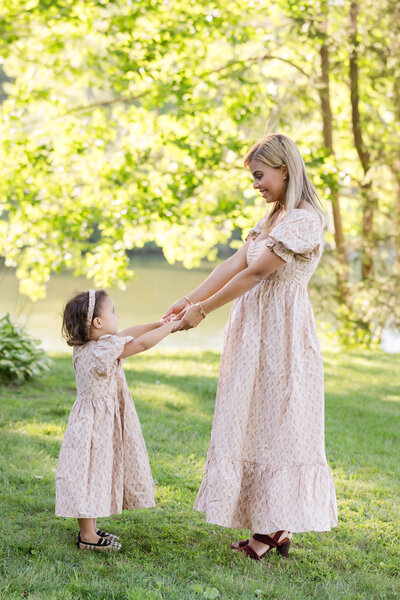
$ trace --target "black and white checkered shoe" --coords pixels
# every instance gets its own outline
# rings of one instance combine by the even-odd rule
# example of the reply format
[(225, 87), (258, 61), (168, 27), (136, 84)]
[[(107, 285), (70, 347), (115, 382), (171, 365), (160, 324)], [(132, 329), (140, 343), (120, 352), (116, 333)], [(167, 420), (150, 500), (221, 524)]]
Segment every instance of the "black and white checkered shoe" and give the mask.
[(118, 541), (118, 536), (102, 530), (97, 530), (96, 533), (99, 536), (105, 539), (116, 541)]
[(93, 543), (87, 542), (81, 539), (80, 535), (79, 533), (77, 545), (79, 549), (84, 550), (113, 552), (120, 551), (122, 547), (120, 543), (116, 541), (112, 540), (108, 540), (102, 537), (100, 537), (97, 543)]

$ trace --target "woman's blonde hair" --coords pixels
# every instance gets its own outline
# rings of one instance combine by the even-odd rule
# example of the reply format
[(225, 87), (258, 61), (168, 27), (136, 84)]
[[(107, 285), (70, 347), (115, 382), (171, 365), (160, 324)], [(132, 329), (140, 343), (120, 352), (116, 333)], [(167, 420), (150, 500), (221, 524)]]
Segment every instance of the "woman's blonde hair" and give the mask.
[[(250, 149), (244, 160), (245, 167), (249, 169), (249, 165), (252, 160), (258, 160), (274, 168), (280, 168), (285, 165), (288, 172), (288, 185), (286, 194), (285, 211), (289, 211), (298, 207), (303, 199), (311, 204), (320, 217), (323, 228), (327, 230), (327, 214), (313, 185), (307, 175), (304, 161), (295, 143), (286, 135), (272, 133), (268, 135)], [(267, 215), (263, 223), (263, 231), (270, 231), (279, 214), (284, 209), (277, 201)]]

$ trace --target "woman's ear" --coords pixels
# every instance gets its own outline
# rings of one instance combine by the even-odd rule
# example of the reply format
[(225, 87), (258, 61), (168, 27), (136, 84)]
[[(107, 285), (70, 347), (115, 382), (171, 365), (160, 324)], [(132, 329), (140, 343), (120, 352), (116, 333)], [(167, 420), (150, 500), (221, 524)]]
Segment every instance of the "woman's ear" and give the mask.
[(283, 176), (283, 179), (286, 180), (288, 176), (288, 172), (287, 168), (285, 164), (284, 163), (281, 167), (281, 171)]

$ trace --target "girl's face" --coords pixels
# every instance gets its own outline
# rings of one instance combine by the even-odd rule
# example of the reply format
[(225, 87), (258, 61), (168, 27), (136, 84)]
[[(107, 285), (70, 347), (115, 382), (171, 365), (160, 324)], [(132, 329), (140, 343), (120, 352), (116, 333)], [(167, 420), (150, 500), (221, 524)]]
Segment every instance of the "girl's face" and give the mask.
[(266, 203), (278, 202), (284, 207), (288, 181), (283, 178), (287, 176), (287, 169), (285, 165), (279, 168), (274, 168), (259, 160), (255, 159), (250, 161), (249, 167), (254, 179), (253, 188), (259, 190), (261, 194), (265, 199)]
[(110, 334), (116, 334), (118, 330), (118, 316), (115, 310), (114, 304), (112, 299), (110, 296), (106, 296), (103, 300), (99, 316), (94, 319), (93, 323), (101, 335)]

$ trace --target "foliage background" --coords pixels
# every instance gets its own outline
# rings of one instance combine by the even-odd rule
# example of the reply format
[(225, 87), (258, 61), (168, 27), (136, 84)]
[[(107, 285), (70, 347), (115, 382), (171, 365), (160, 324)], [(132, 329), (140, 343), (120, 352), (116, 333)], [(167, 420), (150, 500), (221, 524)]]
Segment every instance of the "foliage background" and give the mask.
[(50, 275), (64, 269), (90, 276), (98, 286), (123, 285), (130, 277), (129, 252), (151, 242), (158, 244), (169, 262), (180, 261), (187, 267), (197, 266), (202, 259), (216, 260), (218, 244), (238, 245), (238, 231), (246, 231), (266, 210), (253, 191), (242, 161), (245, 152), (267, 131), (279, 130), (294, 138), (303, 153), (309, 173), (332, 216), (325, 255), (319, 271), (318, 299), (344, 343), (370, 345), (379, 341), (383, 325), (399, 325), (400, 221), (400, 145), (398, 133), (400, 110), (400, 9), (397, 1), (299, 0), (268, 2), (256, 0), (195, 0), (189, 4), (180, 0), (90, 0), (83, 3), (76, 0), (4, 0), (0, 18), (0, 54), (3, 82), (0, 146), (0, 253), (8, 267), (15, 267), (21, 291), (35, 300), (44, 296)]

